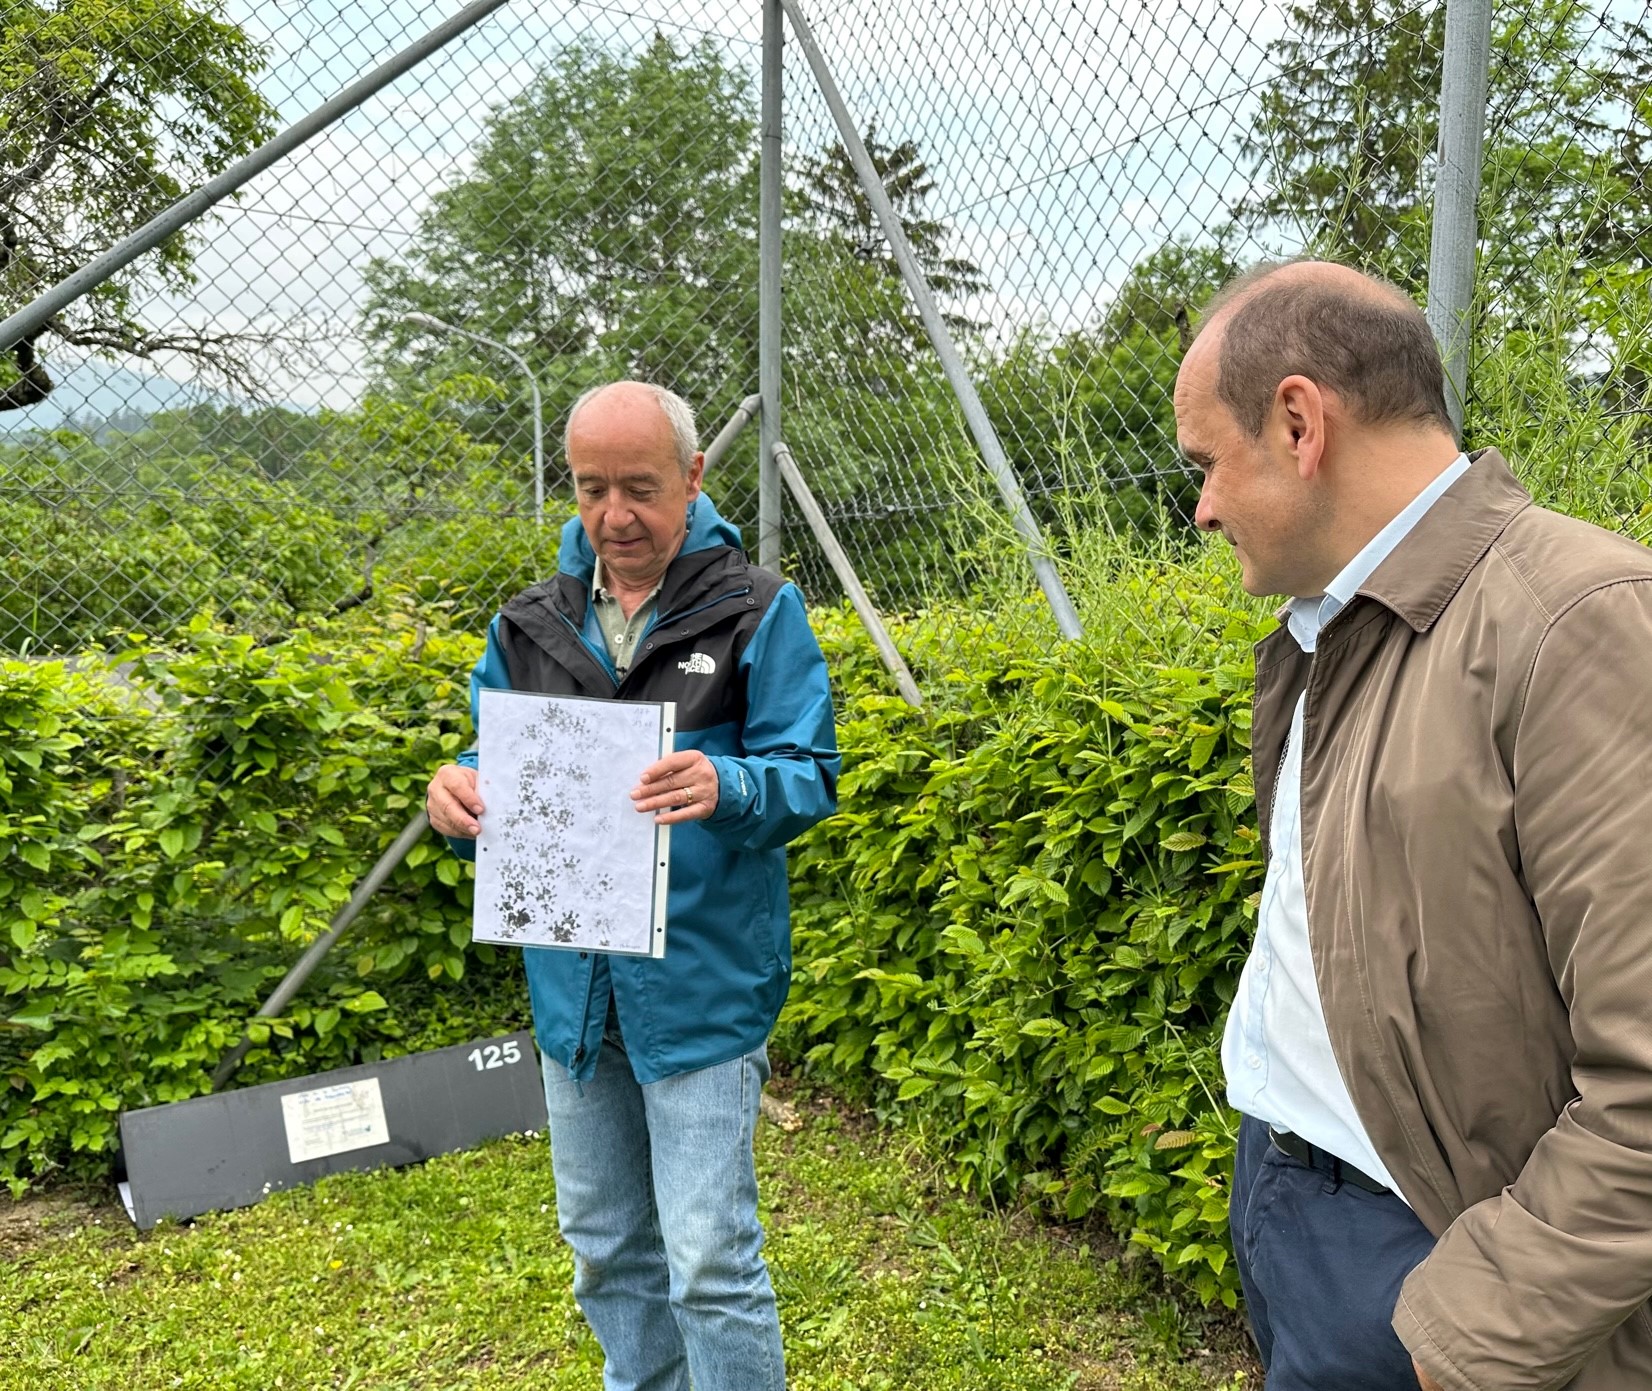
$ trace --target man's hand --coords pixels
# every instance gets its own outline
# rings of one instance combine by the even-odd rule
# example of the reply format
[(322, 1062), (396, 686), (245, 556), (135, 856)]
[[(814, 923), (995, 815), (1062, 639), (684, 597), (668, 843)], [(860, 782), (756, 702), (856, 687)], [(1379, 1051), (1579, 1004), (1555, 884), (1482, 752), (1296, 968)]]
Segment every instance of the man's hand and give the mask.
[(655, 812), (655, 823), (666, 825), (707, 818), (714, 812), (718, 802), (720, 789), (716, 771), (704, 754), (696, 750), (671, 754), (649, 766), (642, 774), (639, 784), (630, 794), (639, 813)]
[(485, 809), (477, 791), (477, 774), (475, 769), (456, 764), (448, 764), (438, 769), (427, 790), (427, 811), (432, 827), (443, 835), (463, 839), (475, 839), (480, 830), (478, 818)]
[(1414, 1370), (1418, 1380), (1421, 1391), (1444, 1391), (1443, 1387), (1430, 1376), (1414, 1358), (1413, 1360)]

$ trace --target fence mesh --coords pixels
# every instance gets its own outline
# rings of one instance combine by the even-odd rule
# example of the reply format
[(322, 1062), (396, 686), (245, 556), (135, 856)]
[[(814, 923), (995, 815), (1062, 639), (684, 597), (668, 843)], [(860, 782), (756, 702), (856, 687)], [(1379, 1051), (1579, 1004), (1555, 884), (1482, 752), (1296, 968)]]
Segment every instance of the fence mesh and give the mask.
[[(264, 638), (310, 616), (384, 602), (402, 589), (446, 597), (477, 626), (503, 595), (548, 570), (569, 504), (558, 431), (573, 397), (591, 382), (636, 373), (677, 389), (698, 407), (708, 437), (757, 386), (757, 200), (760, 7), (755, 0), (508, 5), (131, 272), (65, 312), (0, 376), (0, 651), (66, 651), (175, 630), (199, 613)], [(1035, 512), (1064, 561), (1090, 536), (1184, 530), (1196, 487), (1175, 456), (1170, 390), (1186, 334), (1214, 286), (1249, 261), (1312, 250), (1378, 269), (1423, 297), (1438, 124), (1444, 3), (1133, 0), (815, 0), (805, 8)], [(1618, 0), (1529, 0), (1496, 9), (1470, 435), (1542, 464), (1551, 496), (1646, 535), (1648, 7)], [(12, 309), (451, 13), (452, 5), (162, 0), (111, 19), (89, 0), (39, 0), (6, 11), (0, 284)], [(881, 606), (905, 610), (998, 582), (1033, 593), (1023, 556), (797, 44), (785, 63), (784, 433), (863, 579)], [(755, 541), (757, 431), (747, 431), (706, 486)], [(816, 597), (837, 585), (795, 509), (787, 508), (785, 566)], [(531, 381), (543, 394), (545, 519), (534, 523)]]

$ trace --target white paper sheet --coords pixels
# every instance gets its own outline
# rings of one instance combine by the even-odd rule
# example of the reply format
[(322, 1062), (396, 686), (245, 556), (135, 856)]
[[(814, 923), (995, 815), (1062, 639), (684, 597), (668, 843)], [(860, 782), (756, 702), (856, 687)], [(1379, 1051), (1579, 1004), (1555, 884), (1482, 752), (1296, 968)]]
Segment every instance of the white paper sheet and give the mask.
[(341, 1083), (281, 1097), (281, 1101), (290, 1162), (294, 1164), (390, 1142), (379, 1082), (375, 1077), (352, 1083)]
[(664, 954), (669, 829), (638, 813), (629, 795), (645, 768), (673, 749), (674, 707), (671, 703), (593, 700), (484, 689), (480, 696), (479, 789), (485, 808), (478, 842), (473, 939), (519, 946), (546, 946), (657, 956)]

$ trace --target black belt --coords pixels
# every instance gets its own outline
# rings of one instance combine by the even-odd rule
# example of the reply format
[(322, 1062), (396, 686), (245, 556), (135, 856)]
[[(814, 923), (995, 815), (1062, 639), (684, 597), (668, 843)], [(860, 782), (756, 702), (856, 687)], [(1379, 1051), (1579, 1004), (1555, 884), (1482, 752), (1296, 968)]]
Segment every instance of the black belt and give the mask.
[(1336, 1182), (1350, 1184), (1364, 1191), (1379, 1195), (1390, 1193), (1390, 1189), (1351, 1164), (1291, 1133), (1268, 1126), (1269, 1142), (1280, 1152), (1315, 1171), (1325, 1174)]

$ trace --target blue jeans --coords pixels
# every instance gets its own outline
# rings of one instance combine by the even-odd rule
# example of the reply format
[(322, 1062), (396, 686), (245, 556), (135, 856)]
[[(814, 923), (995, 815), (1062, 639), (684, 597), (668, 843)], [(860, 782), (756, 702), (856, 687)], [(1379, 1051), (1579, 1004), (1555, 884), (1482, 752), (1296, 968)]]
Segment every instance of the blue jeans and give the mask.
[(1418, 1391), (1411, 1358), (1390, 1325), (1402, 1281), (1432, 1250), (1434, 1237), (1401, 1198), (1391, 1193), (1375, 1194), (1337, 1182), (1285, 1155), (1271, 1144), (1264, 1123), (1248, 1116), (1242, 1117), (1230, 1207), (1230, 1229), (1248, 1313), (1265, 1371), (1265, 1391)]
[(575, 1255), (574, 1295), (605, 1353), (604, 1391), (689, 1391), (691, 1382), (696, 1391), (785, 1391), (784, 1361), (774, 1293), (762, 1250), (752, 1144), (762, 1088), (770, 1072), (765, 1050), (643, 1086), (636, 1081), (619, 1037), (611, 1032), (604, 1040), (593, 1080), (578, 1085), (563, 1066), (547, 1057), (544, 1072), (559, 1226)]

